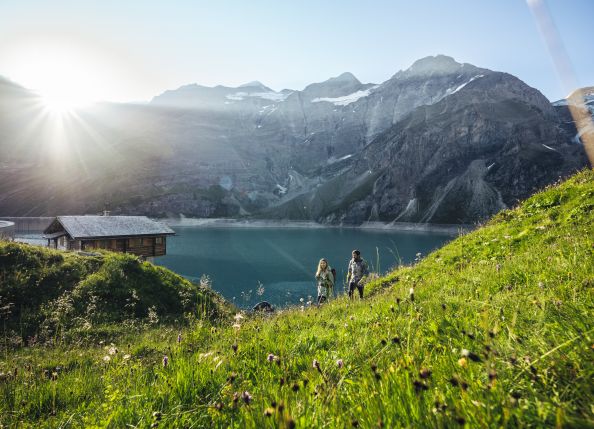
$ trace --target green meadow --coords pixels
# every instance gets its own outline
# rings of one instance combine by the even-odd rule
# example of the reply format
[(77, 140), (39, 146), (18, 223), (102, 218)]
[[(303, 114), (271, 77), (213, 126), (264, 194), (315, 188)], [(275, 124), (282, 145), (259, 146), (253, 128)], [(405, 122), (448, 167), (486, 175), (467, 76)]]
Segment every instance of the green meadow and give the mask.
[(0, 244), (0, 314), (2, 321), (0, 364), (0, 426), (9, 427), (201, 428), (206, 427), (257, 428), (405, 428), (594, 427), (594, 171), (586, 170), (529, 198), (516, 208), (499, 213), (486, 224), (422, 258), (412, 266), (402, 266), (386, 276), (369, 280), (363, 300), (340, 297), (320, 307), (308, 306), (283, 309), (270, 316), (240, 313), (207, 287), (208, 281), (195, 285), (166, 270), (125, 255), (80, 256), (6, 242)]

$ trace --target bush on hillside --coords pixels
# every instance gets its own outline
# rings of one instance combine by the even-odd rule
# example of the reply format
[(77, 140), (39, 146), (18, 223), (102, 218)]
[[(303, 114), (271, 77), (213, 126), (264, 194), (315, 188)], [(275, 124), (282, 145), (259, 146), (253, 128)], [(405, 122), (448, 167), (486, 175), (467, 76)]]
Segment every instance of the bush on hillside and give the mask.
[(222, 318), (230, 309), (220, 296), (208, 289), (194, 284), (166, 269), (140, 260), (132, 255), (106, 252), (100, 256), (89, 257), (10, 242), (0, 242), (0, 306), (8, 327), (23, 338), (35, 335), (50, 336), (74, 328), (88, 328), (101, 324), (119, 323), (124, 321), (165, 322), (182, 319), (186, 316), (214, 319)]

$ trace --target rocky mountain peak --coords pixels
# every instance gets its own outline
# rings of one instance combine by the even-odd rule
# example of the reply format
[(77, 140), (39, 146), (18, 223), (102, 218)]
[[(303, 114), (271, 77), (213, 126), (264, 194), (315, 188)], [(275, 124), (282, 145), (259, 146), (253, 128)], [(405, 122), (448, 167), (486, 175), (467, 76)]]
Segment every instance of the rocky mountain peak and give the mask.
[(563, 106), (567, 106), (568, 104), (579, 105), (583, 103), (594, 106), (594, 86), (585, 87), (579, 88), (573, 91), (565, 98), (556, 101), (551, 104), (556, 107)]
[(255, 80), (256, 81), (251, 81), (243, 84), (238, 87), (239, 88), (245, 89), (247, 88), (252, 89), (256, 89), (264, 91), (272, 91), (271, 89), (263, 84), (259, 81)]
[(9, 98), (14, 96), (27, 98), (34, 97), (38, 97), (35, 93), (16, 83), (7, 78), (0, 75), (0, 104), (7, 102)]
[(594, 86), (587, 86), (589, 87), (585, 87), (579, 88), (572, 92), (567, 98), (569, 98), (573, 96), (577, 93), (578, 93), (583, 96), (594, 96)]
[(454, 58), (446, 55), (439, 54), (434, 56), (428, 56), (420, 59), (414, 62), (409, 69), (417, 72), (439, 70), (449, 70), (456, 69), (462, 66), (462, 64), (457, 62)]
[(585, 87), (579, 88), (575, 90), (568, 96), (566, 100), (567, 100), (574, 104), (578, 105), (582, 103), (591, 104), (594, 102), (594, 86)]
[(302, 92), (309, 98), (322, 97), (335, 97), (344, 96), (355, 92), (363, 87), (363, 85), (351, 72), (345, 72), (338, 76), (319, 83), (314, 83), (307, 86)]
[(26, 91), (26, 88), (1, 75), (0, 76), (0, 86), (7, 88), (17, 89), (19, 90)]
[(437, 75), (446, 75), (464, 72), (468, 72), (472, 69), (477, 69), (476, 67), (470, 64), (466, 64), (459, 63), (449, 56), (443, 55), (437, 55), (435, 56), (428, 56), (414, 62), (409, 68), (404, 71), (400, 71), (394, 75), (394, 78), (404, 78)]
[(1, 75), (0, 76), (0, 83), (5, 84), (13, 84), (10, 80), (6, 78)]
[(325, 82), (330, 83), (344, 83), (361, 84), (361, 83), (352, 73), (348, 72), (345, 72), (336, 77), (332, 77)]

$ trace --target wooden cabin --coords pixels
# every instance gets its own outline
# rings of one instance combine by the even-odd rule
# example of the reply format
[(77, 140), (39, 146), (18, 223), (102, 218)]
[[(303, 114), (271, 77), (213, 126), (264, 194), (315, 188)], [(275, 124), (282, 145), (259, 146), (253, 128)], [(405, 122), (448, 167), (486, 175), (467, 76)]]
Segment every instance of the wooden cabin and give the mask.
[(144, 257), (162, 256), (166, 254), (166, 237), (176, 233), (167, 226), (143, 216), (57, 216), (44, 231), (44, 236), (48, 241), (48, 247), (66, 250), (91, 251), (98, 249), (129, 253)]

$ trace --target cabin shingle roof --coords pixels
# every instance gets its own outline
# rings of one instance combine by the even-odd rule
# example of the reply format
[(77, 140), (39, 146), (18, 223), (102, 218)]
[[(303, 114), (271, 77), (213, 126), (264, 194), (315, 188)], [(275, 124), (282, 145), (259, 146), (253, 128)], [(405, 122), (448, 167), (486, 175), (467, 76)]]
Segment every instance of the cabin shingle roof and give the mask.
[(165, 225), (144, 216), (58, 216), (56, 219), (73, 239), (89, 238), (110, 237), (146, 236), (150, 235), (174, 235), (175, 233), (172, 229)]

